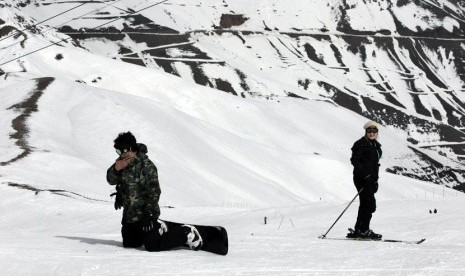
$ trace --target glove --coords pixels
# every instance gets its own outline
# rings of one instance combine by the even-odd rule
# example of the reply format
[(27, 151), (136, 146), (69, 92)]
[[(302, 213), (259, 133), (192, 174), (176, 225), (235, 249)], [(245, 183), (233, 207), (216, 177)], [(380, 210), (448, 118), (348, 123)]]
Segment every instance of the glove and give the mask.
[(168, 228), (165, 222), (161, 220), (157, 220), (158, 224), (160, 225), (159, 230), (159, 232), (160, 236), (167, 232), (168, 232)]
[(115, 192), (109, 195), (112, 196), (110, 197), (115, 196), (115, 200), (114, 205), (115, 210), (121, 209), (123, 207), (123, 203), (122, 194), (119, 186), (116, 186), (116, 192)]
[(153, 214), (149, 214), (149, 215), (144, 216), (141, 221), (142, 230), (145, 232), (149, 232), (153, 230), (155, 227), (157, 223), (157, 220), (151, 215)]

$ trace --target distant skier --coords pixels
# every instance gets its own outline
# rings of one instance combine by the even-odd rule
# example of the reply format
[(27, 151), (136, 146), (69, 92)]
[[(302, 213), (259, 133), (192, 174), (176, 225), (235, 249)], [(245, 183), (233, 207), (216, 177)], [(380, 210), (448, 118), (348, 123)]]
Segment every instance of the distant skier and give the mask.
[(355, 226), (355, 230), (349, 229), (348, 238), (358, 238), (379, 239), (383, 236), (374, 232), (370, 229), (370, 222), (373, 214), (376, 210), (376, 203), (375, 194), (378, 189), (378, 183), (379, 161), (382, 155), (381, 144), (377, 141), (378, 135), (378, 124), (373, 121), (369, 121), (364, 126), (365, 132), (365, 136), (355, 142), (352, 148), (352, 153), (351, 162), (354, 167), (353, 174), (353, 180), (356, 187), (359, 192), (360, 205), (359, 207), (357, 219)]
[(130, 131), (125, 133), (120, 133), (114, 141), (114, 147), (119, 156), (115, 163), (107, 170), (107, 180), (110, 185), (116, 185), (115, 209), (123, 208), (122, 231), (123, 247), (135, 248), (144, 245), (147, 251), (162, 251), (186, 245), (193, 250), (198, 250), (202, 245), (202, 240), (196, 228), (190, 225), (185, 225), (168, 229), (163, 221), (158, 220), (160, 214), (159, 199), (161, 191), (159, 185), (157, 169), (153, 162), (148, 158), (146, 145), (137, 143), (135, 138)]

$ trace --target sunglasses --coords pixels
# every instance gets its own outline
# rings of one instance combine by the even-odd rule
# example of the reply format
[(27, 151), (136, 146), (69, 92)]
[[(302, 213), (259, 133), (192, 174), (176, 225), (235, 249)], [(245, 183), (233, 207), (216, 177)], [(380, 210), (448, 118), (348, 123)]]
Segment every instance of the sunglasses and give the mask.
[(366, 131), (366, 133), (378, 133), (378, 129), (376, 128), (367, 128)]
[(120, 150), (122, 149), (115, 149), (115, 150), (118, 155), (122, 155), (124, 153), (128, 151), (128, 149)]

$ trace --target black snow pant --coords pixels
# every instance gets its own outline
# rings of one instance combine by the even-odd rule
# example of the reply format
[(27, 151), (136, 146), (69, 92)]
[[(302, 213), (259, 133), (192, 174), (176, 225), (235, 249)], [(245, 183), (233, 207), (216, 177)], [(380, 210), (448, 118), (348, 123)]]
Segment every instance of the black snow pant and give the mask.
[(354, 178), (354, 183), (358, 191), (359, 191), (363, 188), (362, 192), (359, 195), (360, 204), (359, 206), (357, 220), (355, 226), (355, 230), (359, 230), (359, 231), (363, 232), (370, 229), (370, 224), (372, 215), (376, 210), (376, 206), (375, 191), (373, 185), (370, 183), (366, 183), (366, 181), (362, 179)]
[(143, 232), (140, 222), (130, 223), (122, 222), (122, 231), (123, 247), (135, 248), (143, 245), (147, 251), (163, 251), (168, 250), (185, 245), (187, 240), (187, 236), (185, 232), (181, 226), (177, 227), (170, 227), (167, 232), (160, 235), (159, 230), (160, 226), (159, 224), (155, 225), (154, 229), (148, 232)]

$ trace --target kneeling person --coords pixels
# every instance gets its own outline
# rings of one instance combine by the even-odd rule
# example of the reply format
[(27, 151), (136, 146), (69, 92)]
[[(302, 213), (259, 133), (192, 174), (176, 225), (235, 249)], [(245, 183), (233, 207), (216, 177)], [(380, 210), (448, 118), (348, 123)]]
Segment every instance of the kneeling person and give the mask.
[(163, 221), (158, 219), (160, 215), (159, 200), (161, 192), (158, 177), (157, 168), (147, 156), (147, 147), (143, 144), (136, 142), (136, 139), (131, 132), (120, 133), (114, 141), (114, 147), (119, 156), (114, 163), (107, 171), (107, 180), (110, 185), (116, 185), (115, 209), (123, 208), (122, 231), (123, 246), (133, 248), (144, 245), (147, 251), (159, 251), (168, 250), (176, 247), (187, 246), (194, 250), (200, 249), (202, 245), (202, 240), (196, 228), (189, 225), (185, 225), (171, 229), (167, 228)]

